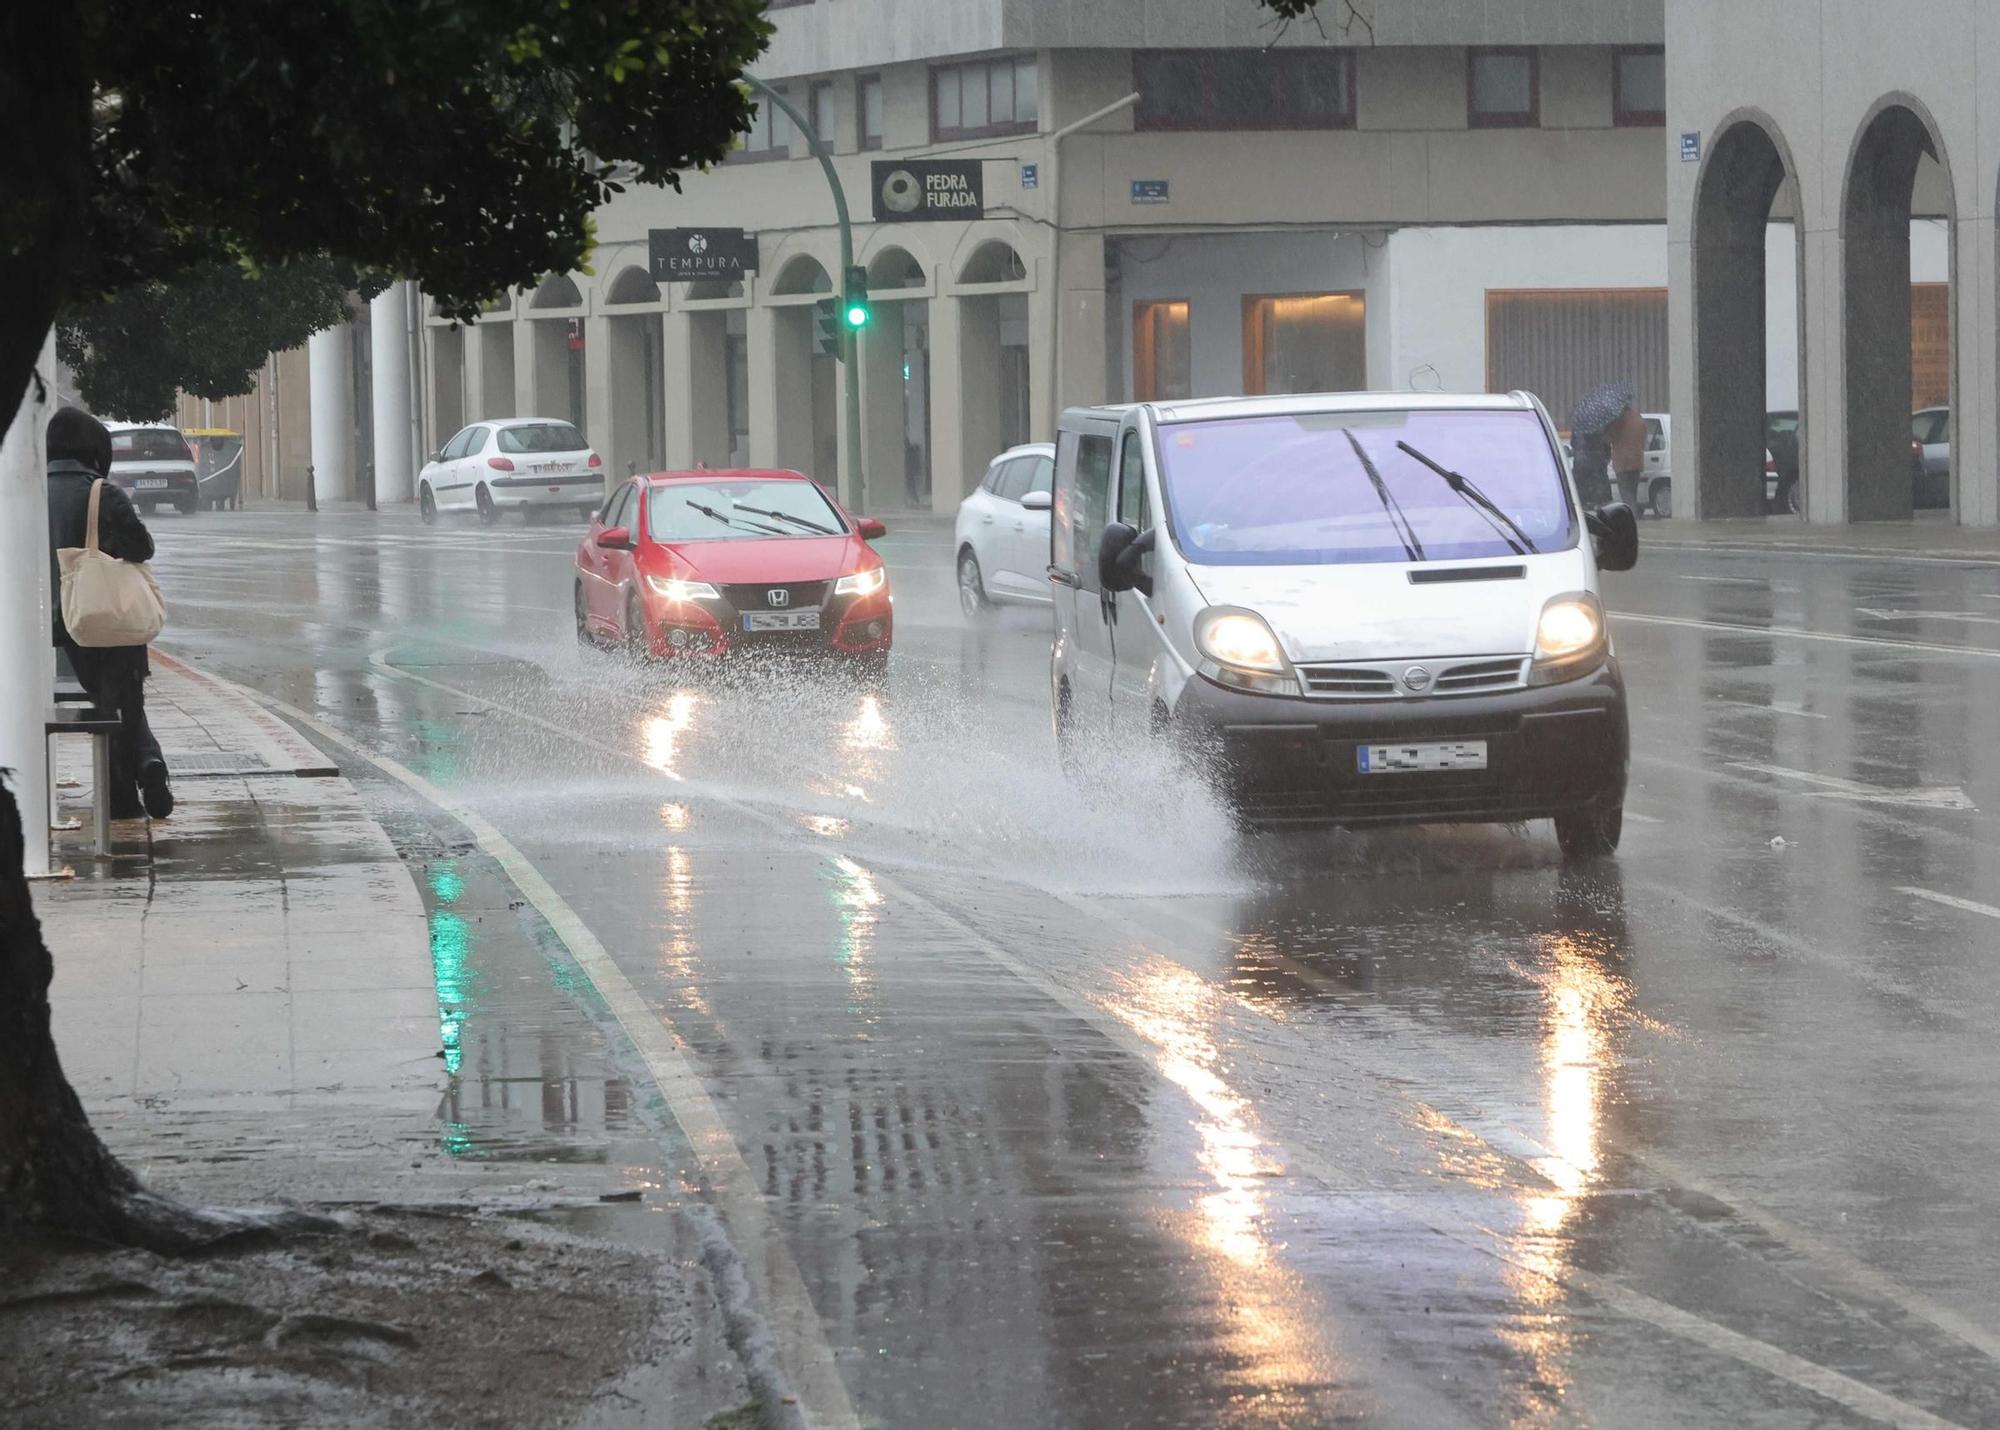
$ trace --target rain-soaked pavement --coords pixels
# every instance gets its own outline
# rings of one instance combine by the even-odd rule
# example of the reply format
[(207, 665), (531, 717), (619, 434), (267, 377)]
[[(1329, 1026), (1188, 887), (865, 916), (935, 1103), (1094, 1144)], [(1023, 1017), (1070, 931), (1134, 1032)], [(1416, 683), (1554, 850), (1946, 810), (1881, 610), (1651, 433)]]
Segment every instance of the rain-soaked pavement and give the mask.
[[(735, 1237), (781, 1248), (820, 1340), (859, 1423), (898, 1426), (2000, 1423), (2000, 906), (2000, 565), (1654, 549), (1607, 590), (1634, 700), (1635, 777), (1622, 856), (1591, 872), (1563, 871), (1547, 828), (1240, 838), (1200, 795), (1164, 783), (1141, 750), (1100, 752), (1124, 793), (1079, 794), (1056, 772), (1047, 714), (1047, 618), (1015, 611), (969, 627), (957, 613), (945, 530), (914, 522), (880, 543), (898, 590), (896, 666), (881, 692), (789, 680), (695, 689), (576, 646), (567, 605), (575, 527), (423, 528), (407, 516), (246, 514), (155, 521), (175, 653), (306, 710), (491, 823), (604, 951), (695, 1075), (665, 1102), (720, 1118), (703, 1158), (741, 1161), (757, 1193), (730, 1211)], [(429, 900), (455, 1094), (444, 1115), (458, 1151), (594, 1120), (610, 1156), (644, 1159), (652, 1091), (605, 1047), (604, 1018), (547, 1018), (524, 1031), (524, 1066), (612, 1069), (518, 1090), (481, 1071), (505, 1050), (451, 1046), (452, 1029), (537, 978), (582, 983), (562, 951), (485, 968), (475, 925), (452, 906), (517, 904), (449, 817), (391, 821)], [(835, 1424), (847, 1408), (799, 1376), (808, 1412)]]

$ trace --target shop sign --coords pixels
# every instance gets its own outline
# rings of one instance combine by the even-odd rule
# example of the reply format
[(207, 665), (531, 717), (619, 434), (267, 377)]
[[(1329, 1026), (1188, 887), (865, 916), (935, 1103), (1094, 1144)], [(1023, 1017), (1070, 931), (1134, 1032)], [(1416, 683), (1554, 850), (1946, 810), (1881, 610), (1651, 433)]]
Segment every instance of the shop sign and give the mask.
[(677, 228), (649, 230), (649, 268), (651, 276), (660, 282), (740, 281), (758, 269), (757, 237), (739, 228)]
[(977, 219), (984, 215), (981, 161), (940, 161), (886, 160), (871, 163), (874, 220), (885, 223)]

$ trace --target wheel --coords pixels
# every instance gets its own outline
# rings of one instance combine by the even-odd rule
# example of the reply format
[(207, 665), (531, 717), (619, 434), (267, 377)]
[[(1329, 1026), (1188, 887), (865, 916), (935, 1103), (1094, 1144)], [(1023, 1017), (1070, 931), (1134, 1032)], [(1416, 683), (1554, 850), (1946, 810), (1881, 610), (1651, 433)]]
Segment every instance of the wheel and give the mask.
[(174, 504), (176, 511), (182, 516), (190, 516), (196, 513), (198, 509), (197, 499), (192, 497), (181, 497), (175, 499)]
[(1073, 782), (1080, 782), (1082, 777), (1081, 761), (1070, 687), (1066, 679), (1058, 686), (1054, 704), (1053, 720), (1059, 767), (1066, 778)]
[(1672, 517), (1671, 482), (1662, 480), (1654, 482), (1648, 492), (1650, 510), (1656, 518), (1667, 519)]
[(1622, 836), (1623, 801), (1622, 794), (1614, 800), (1607, 799), (1556, 817), (1554, 823), (1557, 840), (1566, 861), (1579, 862), (1607, 857), (1617, 850)]
[(992, 602), (985, 589), (979, 564), (975, 553), (969, 547), (961, 551), (957, 565), (958, 589), (962, 613), (969, 619), (977, 618), (992, 607)]
[(634, 662), (644, 660), (650, 652), (642, 606), (636, 593), (628, 593), (624, 619), (625, 652)]
[(1802, 490), (1798, 479), (1795, 475), (1782, 480), (1776, 499), (1777, 511), (1796, 516), (1802, 512)]
[(144, 515), (150, 516), (157, 510), (157, 502), (150, 500), (141, 500), (135, 503), (139, 511)]
[(432, 488), (426, 483), (420, 488), (419, 499), (419, 512), (422, 523), (427, 526), (435, 525), (438, 514), (435, 497)]
[(579, 582), (573, 586), (573, 608), (576, 638), (581, 645), (589, 645), (593, 643), (588, 623), (582, 586)]
[(501, 514), (488, 489), (484, 484), (477, 489), (476, 498), (479, 518), (482, 525), (491, 527), (498, 522)]

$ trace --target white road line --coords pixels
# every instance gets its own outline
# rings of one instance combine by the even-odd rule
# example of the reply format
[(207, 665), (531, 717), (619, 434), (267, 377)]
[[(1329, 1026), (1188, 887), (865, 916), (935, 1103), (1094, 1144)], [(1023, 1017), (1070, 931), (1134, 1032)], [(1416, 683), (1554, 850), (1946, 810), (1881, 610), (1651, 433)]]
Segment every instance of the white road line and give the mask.
[(1856, 614), (1866, 618), (1883, 621), (1946, 621), (1977, 624), (2000, 625), (2000, 617), (1965, 612), (1856, 607)]
[(1820, 720), (1831, 718), (1826, 714), (1807, 711), (1797, 706), (1776, 704), (1759, 704), (1754, 702), (1720, 698), (1716, 697), (1712, 703), (1759, 712)]
[[(1557, 1284), (1585, 1291), (1622, 1313), (1726, 1355), (1885, 1424), (1935, 1430), (1956, 1430), (1960, 1428), (1855, 1379), (1573, 1266), (1551, 1272), (1546, 1265), (1526, 1263), (1505, 1250), (1502, 1235), (1470, 1219), (1431, 1215), (1424, 1218), (1438, 1233)], [(1043, 972), (1028, 965), (963, 917), (878, 871), (877, 887), (951, 925), (996, 963), (1088, 1023), (1149, 1066), (1157, 1066), (1158, 1050), (1098, 1003), (1074, 993)], [(598, 751), (602, 748), (574, 730), (564, 730), (510, 705), (397, 668), (379, 651), (371, 654), (370, 663), (384, 672), (426, 684), (551, 729)], [(1315, 1148), (1287, 1143), (1288, 1154), (1326, 1186), (1342, 1186), (1348, 1181), (1339, 1163), (1323, 1161)], [(788, 835), (792, 832), (781, 820), (726, 796), (707, 796)], [(1106, 916), (1071, 895), (1045, 889), (1058, 900), (1099, 922)], [(1223, 989), (1217, 989), (1247, 1012), (1268, 1017), (1262, 1010)], [(1201, 973), (1169, 958), (1170, 962), (1209, 984)], [(1492, 1147), (1491, 1140), (1467, 1129), (1468, 1135)], [(1400, 1211), (1384, 1199), (1380, 1205), (1392, 1214)]]
[(2000, 920), (2000, 907), (1914, 886), (1896, 886), (1896, 891), (1906, 895), (1963, 911)]
[(734, 1243), (748, 1265), (778, 1345), (778, 1356), (812, 1424), (848, 1430), (860, 1424), (802, 1277), (766, 1209), (756, 1177), (744, 1161), (735, 1140), (668, 1027), (654, 1013), (591, 930), (518, 849), (480, 815), (395, 760), (367, 748), (308, 713), (258, 691), (237, 687), (251, 698), (301, 724), (382, 771), (461, 823), (561, 938), (640, 1053), (662, 1095), (714, 1183), (718, 1202), (734, 1232)]
[(2000, 649), (1932, 644), (1881, 637), (1854, 636), (1782, 626), (1760, 626), (1614, 611), (1609, 614), (1613, 621), (1690, 629), (1741, 637), (1794, 639), (1971, 659), (2000, 659)]
[(1690, 582), (1739, 585), (1745, 585), (1768, 589), (1774, 592), (1796, 592), (1800, 588), (1787, 584), (1777, 584), (1764, 577), (1702, 575), (1683, 573), (1672, 573), (1676, 579)]
[(1861, 803), (1915, 808), (1975, 811), (1975, 805), (1960, 787), (1930, 787), (1899, 790), (1866, 785), (1845, 778), (1761, 763), (1731, 761), (1730, 768), (1817, 786), (1822, 792), (1815, 797), (1849, 800)]

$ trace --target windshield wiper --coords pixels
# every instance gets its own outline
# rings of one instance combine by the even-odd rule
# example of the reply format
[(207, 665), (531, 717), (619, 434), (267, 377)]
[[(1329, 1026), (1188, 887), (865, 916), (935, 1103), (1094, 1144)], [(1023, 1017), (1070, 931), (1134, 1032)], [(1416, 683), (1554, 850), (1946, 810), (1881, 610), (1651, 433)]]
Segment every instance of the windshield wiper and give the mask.
[(742, 522), (714, 508), (692, 500), (686, 500), (685, 504), (700, 513), (725, 524), (749, 530), (776, 535), (786, 534), (781, 528), (769, 526), (762, 523)]
[(1409, 559), (1413, 561), (1425, 560), (1424, 550), (1405, 514), (1388, 488), (1378, 469), (1350, 428), (1341, 428), (1342, 433), (1346, 437), (1362, 465)]
[(732, 502), (733, 509), (790, 523), (818, 534), (829, 535), (839, 534), (833, 529), (792, 514), (772, 509), (762, 509)]
[(1399, 440), (1396, 445), (1403, 452), (1441, 477), (1451, 489), (1484, 515), (1518, 556), (1536, 553), (1538, 548), (1515, 521), (1510, 517), (1468, 478), (1443, 466), (1406, 442)]

